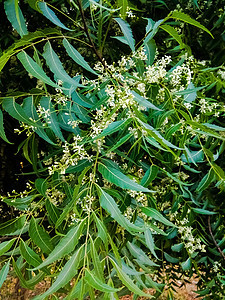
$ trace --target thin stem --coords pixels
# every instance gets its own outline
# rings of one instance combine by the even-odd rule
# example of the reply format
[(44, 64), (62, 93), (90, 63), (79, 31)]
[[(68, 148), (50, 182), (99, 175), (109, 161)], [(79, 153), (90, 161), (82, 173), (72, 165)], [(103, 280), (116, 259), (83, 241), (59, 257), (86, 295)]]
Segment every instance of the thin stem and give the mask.
[(90, 35), (89, 32), (86, 20), (84, 13), (84, 12), (81, 1), (79, 0), (77, 0), (78, 4), (81, 15), (82, 20), (84, 25), (84, 30), (91, 45), (93, 50), (105, 68), (106, 68), (106, 66), (103, 59), (102, 58), (101, 54), (99, 53), (94, 44), (93, 40), (92, 40)]
[(217, 248), (219, 252), (225, 261), (225, 256), (223, 252), (216, 241), (216, 240), (212, 232), (212, 230), (210, 220), (210, 216), (208, 216), (208, 223), (209, 231), (214, 243)]

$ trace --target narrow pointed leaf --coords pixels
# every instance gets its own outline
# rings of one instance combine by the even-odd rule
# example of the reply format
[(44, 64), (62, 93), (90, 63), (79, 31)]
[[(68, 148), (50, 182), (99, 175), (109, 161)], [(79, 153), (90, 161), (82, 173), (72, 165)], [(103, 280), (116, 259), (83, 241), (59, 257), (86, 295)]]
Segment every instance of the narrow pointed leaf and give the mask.
[(37, 267), (33, 270), (40, 269), (59, 259), (72, 252), (76, 246), (77, 244), (83, 229), (84, 224), (86, 220), (83, 220), (80, 224), (71, 228), (69, 232), (64, 236), (45, 260)]
[(133, 190), (138, 191), (147, 192), (151, 192), (150, 190), (142, 186), (135, 182), (118, 170), (114, 168), (107, 166), (106, 166), (101, 163), (99, 163), (98, 168), (99, 171), (105, 179), (119, 187), (125, 189)]
[(180, 45), (181, 50), (185, 46), (182, 40), (180, 35), (178, 33), (172, 26), (165, 24), (163, 25), (161, 25), (160, 28), (161, 28), (172, 36)]
[(213, 168), (211, 168), (207, 174), (203, 177), (201, 181), (200, 181), (196, 190), (197, 193), (201, 192), (207, 188), (210, 184), (214, 180), (215, 174), (213, 170)]
[(0, 272), (0, 288), (1, 288), (3, 284), (7, 277), (9, 271), (10, 261), (8, 261), (2, 268)]
[(46, 74), (40, 66), (26, 53), (27, 52), (21, 51), (17, 56), (20, 61), (24, 67), (27, 71), (29, 73), (36, 78), (53, 87), (58, 88), (60, 87), (52, 81)]
[(193, 19), (188, 15), (182, 12), (178, 11), (173, 11), (171, 15), (168, 17), (180, 20), (190, 24), (199, 28), (205, 31), (213, 37), (213, 36), (209, 30), (204, 26), (197, 21)]
[(109, 126), (103, 130), (101, 134), (94, 138), (96, 139), (109, 135), (120, 130), (123, 130), (132, 120), (133, 119), (129, 118), (128, 119), (116, 121), (111, 123), (111, 124), (107, 125)]
[(14, 239), (13, 239), (9, 241), (1, 242), (0, 245), (0, 256), (2, 255), (9, 250), (12, 246), (16, 239), (15, 237)]
[(104, 276), (102, 267), (98, 252), (97, 251), (94, 243), (91, 237), (90, 238), (90, 251), (92, 260), (94, 267), (94, 271), (98, 278), (103, 282), (104, 282)]
[(68, 54), (75, 62), (81, 66), (86, 70), (96, 75), (98, 75), (88, 64), (79, 52), (69, 43), (67, 39), (64, 38), (63, 40), (63, 44)]
[(133, 37), (133, 35), (130, 27), (129, 24), (120, 18), (115, 18), (115, 20), (119, 25), (124, 35), (124, 37), (126, 40), (129, 46), (134, 53), (135, 51), (135, 41)]
[(163, 110), (157, 107), (149, 101), (134, 91), (131, 91), (132, 95), (134, 96), (134, 100), (141, 106), (148, 108), (150, 108), (154, 110), (162, 111)]
[(67, 262), (58, 276), (49, 289), (43, 294), (34, 298), (36, 300), (40, 300), (44, 299), (48, 296), (54, 293), (58, 290), (63, 287), (77, 274), (77, 270), (79, 266), (82, 252), (83, 250), (83, 246), (82, 246), (77, 250), (75, 252)]
[(157, 267), (158, 265), (151, 260), (149, 258), (140, 247), (139, 247), (133, 243), (128, 242), (127, 245), (127, 247), (132, 255), (139, 261), (143, 264), (145, 265)]
[(154, 165), (150, 166), (148, 170), (147, 170), (140, 183), (141, 185), (145, 187), (149, 185), (156, 177), (158, 173), (158, 167)]
[(114, 267), (116, 271), (119, 278), (126, 287), (132, 292), (137, 295), (149, 298), (150, 298), (154, 297), (150, 295), (145, 293), (141, 290), (139, 288), (130, 278), (114, 261), (115, 260), (110, 259), (110, 260)]
[(13, 144), (7, 139), (4, 129), (3, 118), (3, 114), (1, 110), (0, 111), (0, 137), (6, 142), (10, 144)]
[(107, 234), (107, 230), (103, 222), (98, 218), (94, 212), (93, 213), (94, 217), (98, 231), (98, 235), (101, 239), (106, 246), (108, 242)]
[(59, 137), (62, 141), (66, 141), (65, 140), (63, 136), (58, 122), (58, 118), (55, 110), (52, 103), (51, 102), (51, 98), (49, 97), (42, 97), (40, 101), (40, 106), (44, 108), (44, 109), (49, 111), (49, 115), (47, 119), (48, 126), (50, 127), (57, 137)]
[(18, 5), (18, 1), (12, 0), (8, 0), (4, 2), (4, 6), (6, 14), (8, 19), (11, 23), (14, 28), (19, 34), (22, 38), (25, 34), (26, 36), (28, 33), (24, 17)]
[(64, 69), (62, 64), (58, 56), (53, 49), (50, 43), (51, 42), (47, 42), (44, 47), (44, 51), (43, 56), (45, 59), (50, 69), (58, 80), (60, 80), (64, 82), (68, 82), (70, 84), (75, 86), (76, 85), (76, 81), (69, 76)]
[(40, 257), (22, 240), (21, 239), (20, 246), (20, 251), (22, 256), (27, 262), (29, 264), (35, 267), (39, 265), (42, 261)]
[(85, 276), (84, 278), (86, 282), (97, 290), (104, 292), (116, 292), (120, 290), (115, 288), (114, 288), (108, 285), (103, 282), (95, 275), (88, 270), (86, 268), (85, 272)]
[(156, 256), (155, 247), (154, 240), (152, 236), (151, 230), (148, 228), (147, 227), (144, 233), (145, 239), (145, 241), (147, 246), (153, 255), (158, 259), (159, 259), (157, 255)]
[(26, 216), (24, 215), (17, 218), (7, 221), (3, 223), (0, 223), (0, 235), (8, 235), (17, 231), (22, 231), (22, 227), (24, 227), (24, 224), (26, 220)]
[(103, 190), (99, 187), (99, 188), (101, 192), (100, 203), (102, 207), (103, 208), (110, 214), (112, 218), (118, 222), (123, 228), (130, 232), (134, 231), (137, 232), (143, 231), (143, 229), (134, 225), (124, 216), (122, 214), (118, 207), (118, 206), (113, 198)]
[(41, 11), (46, 18), (56, 25), (66, 30), (72, 31), (72, 30), (66, 27), (58, 18), (54, 12), (54, 11), (49, 8), (45, 2), (38, 2), (38, 6)]
[(132, 133), (128, 133), (128, 134), (124, 136), (111, 148), (110, 149), (109, 151), (111, 152), (120, 147), (121, 146), (130, 139), (133, 135)]
[(30, 237), (35, 244), (42, 249), (43, 252), (48, 254), (53, 250), (53, 246), (50, 240), (51, 240), (50, 236), (49, 235), (37, 222), (33, 217), (30, 222), (29, 231), (29, 233)]
[(151, 217), (156, 220), (168, 226), (170, 226), (174, 227), (175, 225), (164, 217), (161, 213), (159, 213), (156, 209), (147, 207), (142, 207), (141, 209), (143, 213), (144, 213), (148, 216)]

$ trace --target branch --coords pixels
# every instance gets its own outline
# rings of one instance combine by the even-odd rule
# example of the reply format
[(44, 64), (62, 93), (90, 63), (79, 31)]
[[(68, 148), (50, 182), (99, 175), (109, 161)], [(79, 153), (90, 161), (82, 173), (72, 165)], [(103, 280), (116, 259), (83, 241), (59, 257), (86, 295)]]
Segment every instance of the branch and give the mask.
[(214, 235), (213, 236), (210, 220), (210, 216), (208, 216), (208, 223), (209, 231), (214, 243), (217, 248), (219, 252), (225, 261), (225, 256), (223, 252), (216, 241)]
[(105, 68), (106, 68), (106, 66), (104, 60), (103, 60), (101, 55), (96, 48), (94, 43), (90, 36), (87, 24), (85, 17), (84, 12), (82, 5), (81, 0), (78, 0), (78, 5), (81, 15), (84, 26), (84, 30), (91, 45), (93, 49), (93, 50)]

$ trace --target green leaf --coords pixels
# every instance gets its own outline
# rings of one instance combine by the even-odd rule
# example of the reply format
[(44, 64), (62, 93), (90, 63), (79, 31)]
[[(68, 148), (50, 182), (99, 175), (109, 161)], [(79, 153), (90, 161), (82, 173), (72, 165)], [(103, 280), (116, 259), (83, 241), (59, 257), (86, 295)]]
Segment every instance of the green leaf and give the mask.
[(37, 267), (34, 270), (40, 269), (59, 259), (72, 252), (75, 248), (82, 233), (83, 227), (86, 220), (85, 218), (80, 224), (71, 228), (68, 232), (60, 241), (55, 247), (54, 249), (44, 261)]
[(117, 5), (120, 9), (120, 13), (123, 18), (126, 18), (127, 14), (126, 14), (128, 6), (128, 0), (117, 0)]
[(9, 259), (8, 261), (2, 268), (0, 272), (0, 288), (1, 288), (3, 284), (7, 277), (9, 271), (10, 261)]
[(168, 226), (176, 227), (175, 226), (175, 225), (164, 217), (164, 216), (155, 209), (153, 208), (141, 207), (142, 212), (144, 213), (148, 216)]
[(175, 252), (180, 252), (184, 247), (184, 243), (178, 243), (180, 244), (176, 244), (171, 246), (171, 250)]
[(48, 200), (50, 199), (46, 199), (45, 205), (50, 219), (55, 225), (60, 216), (60, 210), (50, 201)]
[(97, 227), (98, 233), (98, 235), (106, 246), (108, 244), (107, 231), (107, 230), (103, 222), (98, 218), (94, 212), (93, 210), (92, 214), (94, 215), (95, 222)]
[(182, 269), (185, 271), (190, 270), (192, 265), (192, 260), (191, 262), (190, 256), (185, 262), (181, 262)]
[(156, 139), (156, 141), (158, 141), (162, 146), (176, 149), (181, 150), (185, 150), (182, 148), (178, 147), (174, 145), (168, 141), (154, 128), (148, 124), (143, 122), (139, 120), (140, 124), (149, 132), (152, 137)]
[(192, 208), (193, 211), (198, 214), (207, 215), (213, 215), (218, 213), (207, 210), (198, 208)]
[(14, 98), (7, 98), (2, 101), (3, 108), (15, 119), (31, 126), (37, 126), (37, 124), (33, 121), (29, 119), (29, 118), (22, 107), (22, 106), (16, 103)]
[(152, 65), (154, 61), (155, 57), (156, 49), (156, 44), (154, 39), (149, 40), (146, 44), (145, 42), (144, 47), (147, 57), (147, 62), (146, 60), (147, 65)]
[(39, 65), (25, 52), (23, 51), (16, 55), (24, 67), (27, 71), (29, 73), (36, 78), (51, 86), (55, 88), (61, 88), (50, 79)]
[(111, 148), (108, 150), (111, 152), (118, 148), (130, 139), (133, 135), (132, 133), (128, 133), (128, 134), (124, 136)]
[(141, 180), (140, 184), (145, 187), (149, 185), (156, 177), (158, 173), (158, 167), (154, 165), (150, 166), (149, 168)]
[(45, 197), (46, 195), (47, 186), (46, 179), (41, 178), (37, 178), (35, 181), (35, 186), (37, 190), (41, 195)]
[(18, 5), (18, 0), (8, 0), (4, 2), (4, 6), (6, 14), (8, 19), (11, 23), (14, 28), (19, 34), (22, 38), (25, 35), (29, 34), (28, 33), (24, 17)]
[(192, 163), (196, 165), (197, 167), (197, 163), (205, 162), (204, 161), (204, 153), (202, 149), (198, 151), (193, 151), (189, 150), (185, 145), (185, 151), (186, 149), (187, 158), (184, 153), (183, 155), (182, 153), (181, 158), (181, 160), (184, 162)]
[(142, 264), (153, 267), (151, 266), (157, 267), (158, 265), (156, 264), (151, 260), (149, 258), (142, 249), (133, 243), (127, 242), (127, 246), (131, 254), (135, 257), (137, 262), (140, 261)]
[(97, 251), (94, 243), (90, 235), (90, 249), (91, 257), (94, 267), (94, 271), (97, 277), (103, 282), (104, 282), (104, 276), (102, 267), (98, 252)]
[(13, 267), (13, 269), (20, 281), (20, 283), (21, 287), (22, 287), (29, 290), (34, 288), (34, 284), (32, 281), (32, 284), (29, 284), (29, 281), (28, 281), (24, 278), (20, 268), (19, 268), (14, 260), (15, 259), (12, 259)]
[(1, 110), (0, 111), (0, 137), (6, 142), (10, 144), (14, 144), (10, 142), (9, 141), (6, 136), (5, 134), (3, 120), (3, 114)]
[(73, 31), (67, 27), (61, 22), (53, 11), (49, 8), (45, 2), (38, 2), (38, 6), (41, 11), (46, 18), (56, 25), (66, 30)]
[(71, 96), (73, 101), (77, 103), (77, 104), (87, 108), (91, 108), (93, 107), (93, 103), (85, 96), (83, 94), (79, 93), (76, 91), (74, 91)]
[(23, 227), (26, 220), (26, 216), (24, 215), (23, 215), (19, 217), (5, 222), (4, 223), (0, 223), (0, 235), (7, 235), (12, 233), (18, 230), (21, 230), (22, 232), (22, 227)]
[(185, 47), (185, 45), (182, 40), (181, 37), (175, 29), (169, 25), (165, 24), (163, 25), (162, 25), (159, 27), (171, 35), (180, 45), (180, 47), (181, 49)]
[(146, 228), (144, 232), (145, 240), (147, 246), (153, 255), (158, 259), (159, 259), (156, 253), (155, 252), (155, 247), (154, 240), (152, 236), (151, 230), (148, 228)]
[(21, 51), (20, 48), (24, 46), (30, 46), (36, 39), (47, 38), (48, 35), (53, 35), (51, 34), (57, 35), (61, 34), (54, 28), (55, 29), (49, 28), (44, 28), (46, 29), (36, 31), (28, 34), (24, 36), (24, 37), (17, 41), (5, 51), (3, 53), (0, 58), (0, 72), (10, 58), (12, 56), (17, 53)]
[(165, 259), (169, 262), (172, 263), (178, 263), (179, 261), (179, 259), (173, 257), (168, 254), (169, 253), (164, 252)]
[(51, 42), (47, 42), (44, 47), (44, 51), (43, 56), (45, 59), (50, 69), (58, 80), (61, 80), (62, 82), (66, 82), (74, 86), (76, 86), (76, 81), (69, 76), (64, 69), (62, 64), (59, 58), (53, 49), (50, 43)]
[(211, 183), (212, 183), (215, 177), (215, 174), (213, 168), (211, 168), (208, 173), (204, 176), (198, 185), (197, 190), (196, 188), (196, 192), (200, 193), (201, 192), (207, 188), (210, 184)]
[(153, 296), (150, 295), (145, 293), (141, 290), (138, 287), (130, 278), (114, 261), (113, 259), (109, 258), (115, 269), (119, 278), (122, 282), (129, 290), (135, 294), (148, 298), (152, 298)]
[(47, 122), (50, 129), (51, 128), (52, 130), (58, 138), (59, 137), (62, 141), (66, 141), (65, 140), (62, 134), (59, 124), (57, 115), (53, 105), (51, 102), (51, 98), (49, 97), (42, 97), (40, 101), (40, 106), (44, 108), (44, 109), (49, 111), (49, 114), (47, 118)]
[(69, 43), (67, 39), (64, 38), (63, 40), (63, 44), (68, 54), (75, 62), (81, 66), (86, 70), (96, 75), (98, 75), (88, 64), (78, 51)]
[(80, 262), (81, 256), (83, 250), (83, 246), (82, 246), (77, 250), (75, 252), (67, 262), (64, 266), (62, 270), (55, 280), (52, 284), (50, 288), (43, 294), (34, 298), (36, 300), (40, 300), (44, 299), (48, 296), (54, 293), (67, 284), (77, 273)]
[(213, 36), (209, 30), (204, 26), (197, 21), (193, 19), (188, 15), (182, 12), (177, 11), (173, 11), (171, 15), (167, 16), (170, 18), (179, 19), (177, 20), (183, 21), (199, 28), (205, 31), (213, 37)]
[(124, 37), (132, 51), (133, 52), (135, 52), (135, 40), (134, 40), (132, 32), (130, 27), (129, 24), (120, 18), (114, 18), (115, 20), (119, 25), (124, 35)]
[(43, 252), (48, 254), (53, 250), (53, 246), (51, 242), (51, 239), (48, 233), (40, 226), (39, 226), (37, 221), (32, 217), (30, 223), (29, 229), (29, 233), (30, 237), (35, 244), (42, 249)]
[(2, 255), (9, 250), (12, 246), (16, 239), (15, 237), (14, 239), (12, 239), (9, 241), (1, 242), (0, 245), (0, 256)]
[(35, 267), (39, 265), (42, 261), (40, 257), (22, 240), (21, 239), (20, 246), (20, 252), (22, 256), (26, 261), (28, 264)]
[(119, 187), (123, 189), (127, 189), (132, 190), (146, 192), (151, 192), (150, 190), (144, 187), (143, 187), (129, 178), (117, 169), (107, 166), (106, 166), (101, 163), (98, 164), (98, 169), (99, 171), (105, 179)]
[(128, 118), (128, 119), (116, 121), (109, 124), (108, 127), (103, 130), (101, 134), (96, 137), (95, 138), (95, 139), (99, 139), (100, 138), (111, 134), (116, 132), (120, 130), (123, 130), (132, 120), (132, 118)]
[(8, 199), (4, 199), (3, 201), (9, 205), (21, 210), (25, 210), (27, 209), (29, 205), (32, 201), (37, 195), (32, 195), (22, 198), (10, 199), (12, 198)]
[(163, 110), (161, 109), (160, 109), (154, 105), (146, 99), (134, 91), (131, 91), (131, 93), (134, 97), (134, 100), (141, 106), (149, 108), (154, 110), (161, 111)]
[(86, 268), (85, 272), (85, 276), (84, 279), (86, 282), (97, 290), (104, 292), (110, 293), (111, 292), (116, 292), (120, 290), (112, 287), (106, 284), (99, 279), (96, 275), (92, 273), (88, 270)]
[(143, 229), (134, 225), (125, 217), (122, 214), (118, 207), (118, 206), (113, 198), (103, 190), (99, 187), (100, 191), (101, 191), (100, 202), (101, 207), (105, 209), (111, 216), (114, 220), (115, 220), (125, 229), (129, 232), (133, 232), (131, 231), (138, 232), (143, 231)]

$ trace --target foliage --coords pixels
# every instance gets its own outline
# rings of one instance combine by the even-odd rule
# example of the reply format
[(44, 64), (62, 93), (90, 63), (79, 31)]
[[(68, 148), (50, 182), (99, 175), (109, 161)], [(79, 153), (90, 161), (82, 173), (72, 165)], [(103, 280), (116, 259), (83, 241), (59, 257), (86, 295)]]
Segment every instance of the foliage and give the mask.
[[(222, 299), (224, 295), (224, 221), (223, 216), (225, 208), (223, 203), (225, 180), (223, 155), (225, 142), (224, 112), (225, 108), (223, 100), (225, 71), (223, 66), (212, 67), (208, 62), (195, 59), (191, 54), (191, 49), (179, 31), (180, 23), (195, 27), (196, 31), (204, 31), (211, 40), (211, 32), (200, 23), (183, 12), (173, 11), (162, 19), (154, 21), (149, 18), (142, 20), (145, 27), (139, 40), (128, 23), (133, 15), (131, 8), (139, 15), (143, 13), (126, 1), (86, 1), (70, 2), (61, 13), (50, 4), (37, 1), (28, 1), (31, 7), (52, 22), (53, 28), (47, 28), (27, 33), (27, 25), (17, 1), (6, 0), (4, 7), (9, 20), (21, 37), (0, 56), (0, 67), (5, 70), (8, 60), (15, 55), (28, 73), (33, 88), (24, 91), (10, 92), (1, 98), (2, 110), (0, 114), (0, 136), (7, 142), (3, 121), (3, 113), (18, 121), (20, 128), (14, 130), (19, 134), (25, 133), (26, 137), (19, 147), (33, 168), (26, 190), (19, 193), (14, 191), (2, 197), (2, 202), (13, 208), (14, 217), (0, 223), (0, 233), (4, 241), (0, 245), (0, 252), (2, 256), (1, 285), (9, 272), (20, 279), (21, 286), (29, 290), (45, 278), (50, 278), (52, 283), (50, 289), (34, 299), (43, 299), (53, 294), (64, 294), (66, 299), (116, 299), (123, 294), (134, 293), (134, 299), (140, 296), (151, 298), (146, 289), (153, 287), (156, 299), (166, 287), (171, 297), (177, 279), (198, 274), (199, 294), (207, 299)], [(163, 53), (156, 45), (157, 35), (169, 37), (171, 46)], [(82, 44), (94, 51), (94, 60), (84, 56), (78, 47)], [(74, 19), (66, 14), (68, 5), (78, 15)], [(104, 53), (111, 45), (116, 45), (105, 58)], [(62, 17), (69, 19), (62, 23)]]

